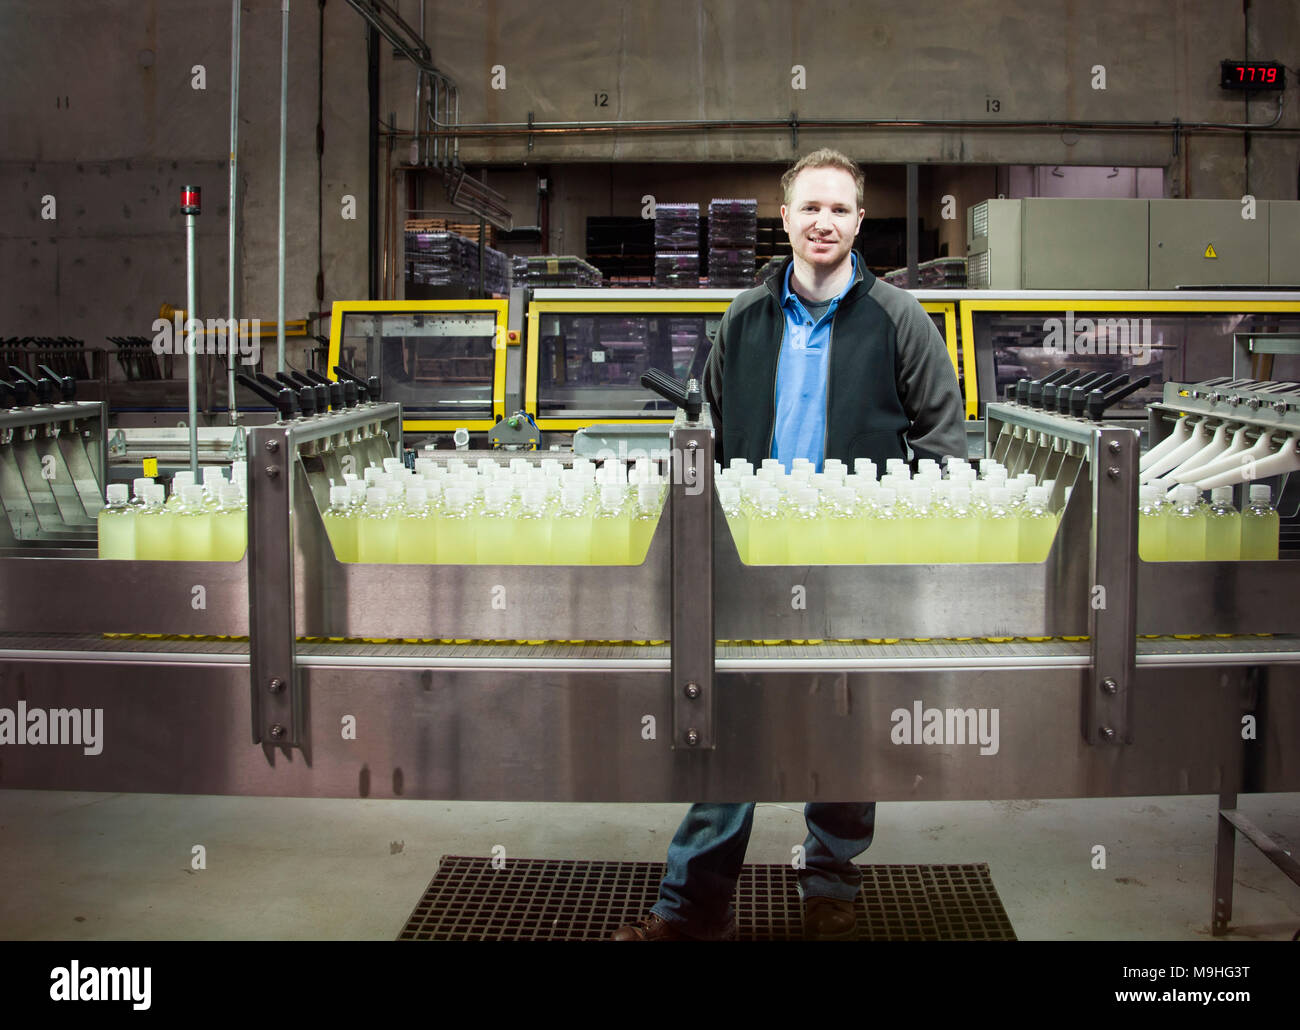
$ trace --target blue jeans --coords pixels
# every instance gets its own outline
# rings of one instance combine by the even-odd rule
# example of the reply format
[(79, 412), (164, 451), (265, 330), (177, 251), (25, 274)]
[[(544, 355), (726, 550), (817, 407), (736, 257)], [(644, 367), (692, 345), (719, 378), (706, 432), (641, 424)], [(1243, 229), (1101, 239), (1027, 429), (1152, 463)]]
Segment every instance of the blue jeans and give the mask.
[[(659, 890), (659, 898), (651, 911), (691, 936), (712, 937), (720, 935), (735, 918), (731, 903), (753, 824), (754, 804), (693, 804), (669, 845), (666, 873)], [(860, 888), (861, 873), (852, 860), (870, 846), (874, 832), (875, 802), (869, 803), (807, 803), (804, 814), (809, 831), (805, 844), (805, 868), (798, 871), (798, 889), (802, 898), (822, 896), (843, 900), (854, 900)]]

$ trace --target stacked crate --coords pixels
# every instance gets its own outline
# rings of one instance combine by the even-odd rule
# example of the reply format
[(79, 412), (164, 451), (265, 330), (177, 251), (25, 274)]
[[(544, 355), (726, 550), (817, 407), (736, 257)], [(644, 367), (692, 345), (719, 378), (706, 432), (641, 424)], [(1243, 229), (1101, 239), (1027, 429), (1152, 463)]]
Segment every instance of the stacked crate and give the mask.
[(699, 205), (692, 203), (657, 204), (655, 210), (655, 285), (668, 287), (698, 287), (700, 274), (699, 249)]
[(713, 199), (709, 206), (709, 285), (713, 287), (732, 288), (747, 287), (753, 284), (755, 276), (757, 233), (757, 199)]

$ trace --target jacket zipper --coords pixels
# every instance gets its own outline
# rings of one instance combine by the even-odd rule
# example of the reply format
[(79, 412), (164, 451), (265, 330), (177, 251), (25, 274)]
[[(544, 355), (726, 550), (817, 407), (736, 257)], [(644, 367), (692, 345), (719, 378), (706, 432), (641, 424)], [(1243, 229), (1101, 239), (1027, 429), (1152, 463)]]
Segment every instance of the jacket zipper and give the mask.
[(838, 311), (838, 306), (836, 311), (832, 313), (832, 319), (829, 329), (826, 364), (826, 381), (824, 403), (823, 459), (822, 463), (823, 469), (827, 454), (827, 448), (829, 436), (830, 396), (832, 377), (831, 366), (834, 330), (834, 318)]
[(779, 363), (781, 350), (783, 346), (787, 324), (784, 310), (780, 310), (780, 335), (776, 355), (776, 365), (772, 379), (770, 415), (769, 421), (770, 425), (769, 436), (764, 454), (765, 458), (772, 458), (772, 446), (774, 441), (777, 379), (779, 372)]

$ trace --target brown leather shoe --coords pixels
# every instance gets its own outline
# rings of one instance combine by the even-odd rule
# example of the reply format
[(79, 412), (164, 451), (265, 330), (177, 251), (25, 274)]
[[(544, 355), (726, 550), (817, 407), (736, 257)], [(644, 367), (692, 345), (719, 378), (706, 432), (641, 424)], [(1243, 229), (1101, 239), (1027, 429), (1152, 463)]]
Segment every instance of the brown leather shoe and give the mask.
[(803, 918), (804, 936), (806, 940), (853, 940), (857, 938), (855, 905), (853, 901), (847, 901), (821, 896), (806, 898)]
[[(618, 928), (611, 936), (611, 940), (618, 941), (690, 941), (702, 939), (684, 933), (652, 911), (634, 922)], [(718, 940), (736, 940), (737, 931), (734, 922)]]

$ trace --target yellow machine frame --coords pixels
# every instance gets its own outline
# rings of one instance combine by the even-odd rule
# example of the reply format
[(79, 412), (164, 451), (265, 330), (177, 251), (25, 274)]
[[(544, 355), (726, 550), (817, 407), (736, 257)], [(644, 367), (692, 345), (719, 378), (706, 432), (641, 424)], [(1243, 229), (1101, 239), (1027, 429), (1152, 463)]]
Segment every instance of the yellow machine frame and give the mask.
[(403, 431), (444, 431), (462, 428), (472, 431), (490, 430), (505, 414), (505, 387), (508, 301), (502, 300), (389, 300), (385, 301), (337, 301), (332, 304), (328, 376), (335, 380), (334, 368), (338, 364), (341, 348), (342, 316), (349, 313), (463, 313), (496, 312), (492, 393), (492, 419), (402, 419)]

